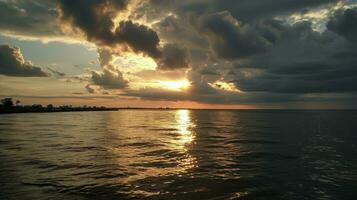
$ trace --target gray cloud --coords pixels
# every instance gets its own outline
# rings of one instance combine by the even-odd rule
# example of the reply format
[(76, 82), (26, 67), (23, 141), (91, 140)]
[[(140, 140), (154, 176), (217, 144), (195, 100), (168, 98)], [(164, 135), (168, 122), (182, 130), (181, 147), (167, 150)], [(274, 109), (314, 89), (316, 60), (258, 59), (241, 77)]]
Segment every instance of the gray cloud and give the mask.
[(347, 39), (354, 42), (357, 42), (357, 8), (353, 8), (355, 9), (349, 9), (341, 11), (338, 12), (333, 15), (327, 25), (328, 29), (341, 35)]
[(104, 67), (110, 64), (112, 64), (114, 57), (113, 59), (113, 55), (114, 53), (109, 50), (111, 49), (103, 48), (99, 48), (98, 51), (98, 56), (99, 62), (101, 67)]
[(113, 1), (107, 0), (101, 1), (97, 0), (91, 1), (80, 0), (75, 2), (70, 0), (60, 0), (59, 5), (62, 21), (71, 23), (77, 28), (78, 28), (86, 34), (88, 40), (96, 43), (100, 45), (104, 45), (114, 47), (119, 44), (126, 45), (135, 52), (139, 53), (143, 53), (154, 58), (159, 57), (160, 53), (158, 49), (159, 39), (155, 31), (146, 26), (128, 20), (119, 22), (119, 26), (113, 32), (114, 24), (113, 19), (118, 11), (126, 9), (127, 4), (126, 0)]
[[(119, 70), (113, 65), (115, 52), (111, 51), (111, 49), (107, 48), (99, 48), (98, 51), (98, 57), (102, 70), (101, 74), (95, 71), (90, 72), (92, 73), (91, 80), (92, 84), (99, 86), (103, 89), (123, 89), (127, 87), (128, 87), (128, 82), (123, 76), (123, 75), (120, 70)], [(95, 93), (96, 91), (94, 88), (93, 89), (89, 83), (85, 88), (90, 93)]]
[(190, 63), (189, 56), (187, 49), (177, 46), (179, 45), (173, 44), (168, 44), (167, 46), (166, 44), (162, 50), (162, 59), (161, 57), (158, 63), (158, 68), (164, 70), (170, 70), (175, 69), (188, 68)]
[(190, 23), (190, 20), (186, 19), (185, 16), (170, 15), (160, 19), (160, 21), (155, 23), (153, 27), (158, 33), (162, 37), (166, 39), (164, 40), (174, 43), (182, 44), (190, 49), (195, 48), (208, 48), (207, 42), (205, 37), (202, 37), (202, 34), (199, 34)]
[(234, 18), (244, 22), (250, 22), (265, 19), (270, 19), (279, 16), (286, 16), (295, 13), (305, 12), (308, 10), (335, 4), (338, 2), (346, 2), (343, 0), (317, 0), (313, 1), (309, 0), (302, 0), (298, 1), (292, 0), (266, 0), (263, 2), (260, 0), (241, 0), (237, 1), (233, 0), (184, 0), (180, 1), (172, 0), (151, 0), (147, 2), (140, 11), (146, 13), (144, 14), (154, 18), (160, 18), (162, 13), (169, 12), (175, 13), (181, 16), (187, 14), (197, 16), (225, 11), (231, 13)]
[(111, 1), (107, 0), (103, 1), (78, 1), (60, 0), (59, 5), (62, 21), (72, 24), (86, 34), (88, 40), (96, 43), (97, 44), (116, 48), (119, 45), (124, 46), (124, 49), (129, 49), (134, 52), (150, 56), (158, 63), (160, 69), (170, 69), (185, 68), (189, 66), (189, 58), (187, 50), (175, 44), (168, 44), (161, 48), (159, 47), (160, 39), (157, 32), (145, 25), (134, 22), (130, 20), (121, 20), (114, 30), (115, 25), (113, 21), (116, 12), (120, 11), (125, 9), (128, 3), (127, 1)]
[(102, 1), (100, 0), (90, 0), (92, 1), (80, 0), (75, 1), (69, 0), (58, 0), (59, 9), (62, 21), (69, 22), (81, 30), (85, 33), (89, 41), (100, 43), (108, 44), (112, 43), (114, 35), (111, 30), (114, 26), (112, 18), (115, 13), (116, 9), (120, 10), (125, 8), (125, 1), (117, 1), (122, 3), (115, 4), (111, 1), (107, 0)]
[(20, 49), (16, 47), (12, 47), (8, 45), (0, 45), (0, 74), (11, 76), (35, 77), (42, 77), (49, 76), (44, 72), (43, 72), (41, 68), (33, 65), (31, 62), (25, 61), (21, 53)]
[(91, 78), (94, 84), (100, 86), (104, 89), (123, 89), (127, 87), (128, 85), (128, 81), (124, 79), (122, 73), (118, 70), (113, 69), (103, 68), (103, 73), (99, 73), (94, 71), (92, 71), (92, 76)]
[(49, 67), (46, 68), (52, 73), (57, 76), (62, 77), (66, 76), (66, 74), (62, 72), (60, 72)]
[[(312, 29), (312, 22), (308, 21), (297, 22), (293, 23), (274, 19), (273, 16), (282, 16), (306, 10), (336, 3), (338, 1), (301, 1), (298, 6), (294, 1), (269, 1), (265, 2), (245, 1), (229, 1), (232, 5), (229, 9), (212, 6), (212, 1), (164, 1), (155, 0), (150, 2), (155, 6), (172, 11), (179, 16), (164, 18), (157, 26), (159, 34), (176, 41), (181, 41), (187, 44), (196, 44), (190, 47), (212, 56), (207, 59), (202, 58), (203, 63), (195, 64), (188, 77), (192, 85), (189, 95), (167, 97), (171, 100), (175, 98), (205, 102), (220, 103), (273, 103), (296, 102), (329, 102), (335, 101), (352, 103), (348, 99), (355, 99), (355, 94), (357, 90), (357, 57), (355, 39), (355, 9), (339, 10), (327, 19), (327, 29), (319, 32)], [(218, 90), (209, 84), (221, 79), (233, 84), (245, 93), (235, 94)], [(189, 30), (189, 24), (182, 23), (181, 18), (186, 18), (198, 33), (191, 32), (190, 36), (175, 35), (174, 31)], [(162, 100), (167, 93), (155, 91), (147, 91), (143, 91), (143, 98), (154, 98), (158, 96)], [(276, 8), (268, 9), (265, 14), (254, 12), (254, 8), (259, 9), (265, 7), (277, 6)], [(208, 40), (201, 40), (202, 46), (192, 39), (198, 35)], [(247, 10), (240, 14), (234, 11), (245, 7)], [(213, 48), (204, 50), (205, 43), (209, 43)], [(229, 2), (223, 0), (215, 3), (222, 5)], [(198, 59), (190, 52), (193, 60)], [(139, 92), (134, 96), (140, 96)]]
[(196, 15), (200, 15), (210, 13), (214, 13), (223, 11), (227, 11), (231, 13), (233, 17), (234, 17), (245, 22), (263, 19), (271, 18), (277, 16), (281, 16), (288, 15), (292, 13), (302, 12), (307, 10), (321, 6), (324, 6), (338, 2), (343, 2), (343, 0), (317, 0), (313, 1), (309, 0), (302, 0), (298, 1), (292, 0), (266, 0), (263, 2), (260, 0), (241, 0), (237, 1), (229, 0), (184, 0), (180, 1), (172, 0), (149, 0), (150, 4), (158, 10), (163, 10), (170, 11), (176, 13), (183, 14), (188, 13)]
[(92, 94), (96, 92), (94, 88), (92, 88), (90, 84), (87, 84), (85, 87), (85, 88), (87, 91), (87, 92)]
[(57, 14), (55, 10), (55, 1), (24, 0), (18, 0), (14, 1), (0, 1), (0, 30), (4, 33), (27, 36), (38, 37), (45, 37), (62, 36), (63, 34), (60, 30), (59, 24), (56, 22)]
[(211, 46), (214, 52), (220, 57), (226, 59), (232, 59), (243, 58), (259, 53), (263, 52), (271, 45), (270, 42), (256, 32), (253, 28), (248, 25), (244, 25), (232, 16), (231, 16), (229, 12), (225, 11), (223, 12), (217, 13), (209, 15), (205, 15), (200, 18), (198, 25), (202, 32), (208, 35)]
[(151, 29), (147, 26), (138, 24), (131, 21), (124, 21), (120, 22), (118, 27), (115, 32), (115, 38), (117, 41), (126, 43), (130, 47), (135, 51), (133, 52), (142, 52), (154, 58), (160, 57), (160, 52), (158, 48), (158, 47), (160, 40), (156, 32)]
[[(236, 76), (233, 81), (241, 90), (246, 91), (284, 93), (295, 93), (299, 94), (310, 93), (357, 92), (357, 69), (356, 71), (357, 59), (355, 49), (356, 45), (348, 42), (342, 38), (332, 33), (328, 30), (322, 33), (317, 32), (312, 30), (310, 23), (306, 22), (296, 24), (292, 26), (283, 25), (280, 21), (279, 37), (274, 46), (268, 52), (253, 57), (247, 61), (239, 63), (236, 69)], [(260, 70), (255, 76), (247, 76), (239, 72), (246, 68), (255, 68)]]
[(230, 12), (236, 18), (243, 21), (248, 21), (264, 19), (269, 18), (276, 16), (280, 16), (298, 12), (306, 11), (308, 9), (314, 8), (320, 6), (332, 3), (338, 2), (340, 0), (313, 0), (315, 1), (307, 0), (301, 0), (297, 1), (293, 0), (266, 0), (263, 2), (260, 0), (244, 0), (236, 1), (226, 0), (218, 1), (212, 0), (213, 4), (217, 4), (213, 7), (219, 10), (226, 10)]
[[(349, 96), (357, 91), (357, 75), (356, 71), (357, 55), (355, 51), (355, 44), (349, 42), (328, 30), (319, 32), (313, 30), (310, 22), (301, 22), (290, 25), (285, 22), (272, 19), (268, 19), (248, 24), (250, 29), (255, 33), (246, 35), (250, 37), (254, 36), (262, 38), (270, 44), (262, 51), (248, 53), (244, 58), (238, 56), (236, 65), (227, 57), (221, 56), (221, 62), (212, 69), (212, 65), (193, 70), (188, 77), (192, 84), (190, 95), (179, 98), (208, 102), (241, 103), (245, 102), (266, 103), (272, 102), (315, 101), (321, 100), (328, 101), (329, 98), (322, 98), (326, 94), (332, 94), (331, 99), (341, 99), (333, 96), (339, 94)], [(245, 93), (241, 94), (222, 93), (209, 85), (220, 78), (234, 84)], [(221, 38), (227, 38), (227, 44), (237, 39), (236, 35), (230, 39), (228, 32), (237, 23), (228, 23), (227, 29), (221, 28), (222, 20), (211, 24), (219, 26), (213, 36), (217, 35)], [(144, 91), (146, 98), (153, 98), (156, 94), (161, 100), (166, 93)], [(223, 41), (215, 40), (220, 45), (225, 45)], [(230, 16), (232, 22), (239, 22)], [(348, 31), (353, 33), (353, 28), (349, 27)], [(313, 99), (307, 95), (316, 94)], [(204, 29), (198, 29), (205, 35)], [(337, 12), (344, 13), (343, 9)], [(230, 14), (226, 12), (226, 17)], [(227, 53), (236, 53), (232, 51)]]

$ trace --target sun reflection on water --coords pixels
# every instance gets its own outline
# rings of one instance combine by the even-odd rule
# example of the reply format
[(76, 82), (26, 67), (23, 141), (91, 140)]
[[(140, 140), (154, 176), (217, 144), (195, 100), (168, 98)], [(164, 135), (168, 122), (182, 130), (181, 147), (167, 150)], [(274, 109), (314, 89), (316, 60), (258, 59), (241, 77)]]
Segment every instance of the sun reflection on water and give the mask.
[[(196, 125), (191, 116), (191, 111), (187, 110), (164, 111), (163, 112), (153, 111), (149, 111), (152, 117), (146, 121), (148, 113), (138, 114), (129, 121), (125, 121), (125, 124), (121, 122), (122, 116), (116, 114), (109, 125), (112, 125), (116, 132), (114, 140), (110, 140), (113, 144), (109, 143), (106, 148), (114, 155), (115, 161), (121, 169), (125, 169), (128, 175), (116, 179), (114, 183), (138, 185), (138, 187), (132, 193), (148, 196), (155, 195), (145, 188), (140, 188), (141, 181), (148, 180), (153, 177), (157, 178), (171, 176), (184, 176), (190, 173), (190, 171), (198, 166), (197, 158), (192, 154), (191, 150), (194, 146), (196, 135), (194, 129)], [(129, 115), (130, 111), (124, 114)]]
[(193, 129), (196, 125), (195, 124), (191, 118), (189, 110), (177, 110), (175, 114), (176, 120), (176, 127), (178, 135), (176, 139), (173, 141), (174, 145), (174, 148), (183, 153), (184, 153), (184, 156), (180, 158), (178, 167), (177, 169), (178, 173), (182, 173), (187, 172), (187, 170), (194, 168), (197, 166), (197, 160), (194, 156), (190, 154), (189, 149), (193, 146), (189, 147), (194, 143), (195, 137), (195, 135)]
[(179, 135), (179, 139), (178, 137), (177, 143), (183, 150), (187, 150), (185, 146), (192, 143), (194, 141), (195, 137), (195, 136), (192, 130), (195, 126), (195, 125), (192, 121), (190, 115), (190, 111), (188, 110), (177, 110), (176, 115), (177, 128)]

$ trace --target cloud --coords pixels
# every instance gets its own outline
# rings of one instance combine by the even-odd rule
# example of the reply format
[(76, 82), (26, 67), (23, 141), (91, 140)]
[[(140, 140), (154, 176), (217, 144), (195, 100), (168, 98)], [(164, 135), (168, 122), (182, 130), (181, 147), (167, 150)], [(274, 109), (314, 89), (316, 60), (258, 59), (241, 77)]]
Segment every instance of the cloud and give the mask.
[(277, 16), (282, 16), (298, 12), (303, 12), (309, 9), (315, 8), (319, 6), (325, 5), (338, 2), (340, 0), (317, 0), (313, 1), (309, 0), (302, 0), (298, 1), (292, 0), (266, 0), (263, 2), (260, 0), (246, 0), (236, 1), (225, 0), (221, 1), (218, 1), (215, 7), (216, 9), (225, 10), (229, 11), (234, 17), (243, 21), (248, 21), (264, 19), (271, 18)]
[(207, 35), (212, 48), (215, 54), (222, 58), (227, 59), (232, 59), (243, 58), (259, 53), (264, 52), (271, 45), (270, 42), (256, 32), (253, 28), (248, 25), (244, 25), (236, 19), (228, 12), (224, 10), (224, 12), (217, 13), (209, 15), (205, 15), (201, 17), (198, 23), (198, 27), (201, 29), (200, 31)]
[(144, 25), (141, 25), (137, 23), (133, 23), (132, 21), (121, 21), (118, 27), (115, 32), (115, 38), (118, 42), (127, 44), (134, 52), (141, 52), (146, 54), (154, 58), (160, 57), (160, 52), (158, 48), (158, 47), (160, 40), (156, 32), (148, 27)]
[[(98, 58), (100, 65), (102, 68), (102, 72), (91, 71), (91, 80), (92, 84), (99, 86), (103, 89), (111, 89), (109, 90), (118, 89), (123, 89), (128, 87), (128, 82), (123, 76), (122, 72), (115, 67), (113, 63), (116, 53), (112, 51), (108, 48), (99, 48), (98, 51)], [(92, 93), (96, 92), (95, 91), (94, 87), (93, 89), (89, 83), (86, 87), (86, 90), (91, 93)]]
[(223, 11), (227, 11), (231, 13), (233, 17), (245, 22), (249, 22), (262, 19), (272, 18), (278, 16), (288, 15), (293, 13), (307, 11), (305, 10), (315, 8), (320, 6), (324, 6), (338, 2), (343, 2), (340, 0), (317, 0), (313, 1), (309, 0), (302, 0), (298, 1), (292, 0), (266, 0), (263, 2), (260, 0), (241, 0), (237, 1), (229, 0), (204, 0), (185, 0), (181, 1), (169, 0), (150, 0), (150, 5), (157, 9), (158, 11), (164, 12), (163, 9), (167, 12), (173, 12), (181, 15), (189, 13), (194, 15), (198, 15), (210, 13), (214, 13)]
[(59, 0), (58, 2), (59, 10), (62, 22), (71, 23), (74, 27), (79, 29), (85, 33), (88, 40), (94, 42), (100, 43), (109, 44), (113, 41), (114, 36), (111, 30), (114, 26), (112, 19), (115, 13), (116, 9), (120, 10), (125, 8), (125, 1), (121, 1), (119, 0), (117, 4), (113, 3), (113, 1), (105, 0), (104, 1), (98, 0), (79, 0), (75, 1), (69, 0)]
[(58, 76), (62, 77), (66, 76), (66, 74), (62, 72), (57, 71), (49, 67), (47, 67), (48, 70), (55, 75)]
[(41, 68), (33, 65), (30, 61), (25, 61), (19, 48), (15, 47), (12, 47), (8, 45), (0, 45), (0, 74), (11, 76), (35, 77), (44, 77), (49, 76), (44, 72), (43, 72)]
[(12, 36), (16, 36), (36, 38), (42, 39), (43, 38), (49, 39), (50, 38), (56, 38), (65, 37), (60, 29), (59, 23), (57, 23), (57, 13), (55, 9), (56, 5), (55, 1), (22, 0), (11, 1), (0, 1), (0, 29), (2, 34), (6, 34)]
[(158, 49), (159, 39), (155, 31), (144, 25), (134, 23), (130, 20), (120, 21), (119, 24), (113, 32), (112, 30), (115, 26), (113, 19), (116, 16), (117, 12), (125, 9), (127, 5), (127, 0), (111, 1), (107, 0), (101, 1), (97, 0), (91, 1), (80, 0), (74, 2), (70, 0), (60, 0), (59, 5), (61, 16), (63, 22), (71, 23), (75, 27), (84, 32), (88, 40), (97, 44), (114, 47), (117, 45), (123, 45), (138, 53), (143, 53), (155, 58), (160, 56), (160, 53)]
[(101, 67), (104, 67), (108, 65), (112, 64), (114, 58), (113, 54), (114, 54), (110, 49), (106, 48), (99, 48), (98, 51), (98, 57), (99, 63)]
[[(327, 30), (322, 33), (314, 31), (311, 27), (311, 23), (307, 22), (297, 23), (291, 26), (285, 25), (281, 22), (275, 21), (274, 24), (280, 23), (279, 28), (275, 28), (279, 36), (273, 47), (263, 54), (254, 56), (247, 60), (236, 65), (234, 70), (236, 75), (234, 78), (230, 77), (237, 87), (246, 92), (262, 92), (285, 93), (297, 94), (320, 93), (357, 92), (357, 72), (356, 68), (357, 60), (355, 48), (356, 44), (349, 42)], [(252, 76), (247, 76), (241, 72), (247, 68), (255, 69), (259, 72)]]
[[(187, 77), (191, 83), (191, 88), (188, 94), (179, 96), (156, 90), (148, 91), (149, 89), (135, 93), (136, 97), (142, 92), (143, 98), (155, 98), (164, 99), (166, 94), (168, 100), (176, 99), (193, 100), (202, 102), (221, 103), (274, 103), (334, 101), (345, 101), (340, 95), (353, 99), (357, 89), (357, 72), (356, 68), (357, 60), (356, 45), (354, 41), (355, 31), (354, 26), (354, 11), (350, 9), (337, 10), (327, 21), (327, 29), (317, 31), (312, 28), (312, 22), (304, 21), (293, 23), (282, 20), (273, 19), (273, 16), (292, 14), (301, 10), (329, 4), (336, 1), (319, 1), (309, 3), (304, 1), (305, 6), (294, 8), (281, 9), (281, 12), (273, 12), (256, 18), (252, 16), (248, 21), (248, 16), (242, 21), (238, 20), (235, 15), (227, 11), (221, 12), (208, 12), (205, 7), (201, 6), (202, 10), (187, 18), (201, 36), (206, 38), (211, 47), (211, 52), (208, 48), (206, 52), (212, 56), (203, 63), (195, 64)], [(166, 17), (162, 22), (157, 24), (160, 33), (164, 32), (166, 36), (178, 41), (190, 42), (193, 37), (180, 38), (181, 34), (175, 37), (173, 30), (187, 30), (186, 24), (179, 22), (181, 16), (170, 17), (168, 22)], [(223, 80), (234, 85), (244, 93), (234, 93), (220, 91), (219, 88), (212, 88), (210, 84), (218, 80)], [(175, 3), (171, 2), (156, 6), (165, 6), (169, 9), (177, 11), (177, 4), (170, 8)], [(290, 6), (294, 3), (287, 0), (288, 4), (282, 3)], [(189, 13), (188, 9), (179, 11)], [(186, 6), (193, 5), (186, 2)]]
[(167, 41), (178, 44), (182, 45), (190, 49), (195, 48), (208, 48), (207, 42), (205, 37), (202, 37), (202, 34), (197, 33), (196, 29), (190, 24), (190, 20), (183, 16), (173, 15), (169, 15), (160, 18), (157, 22), (153, 24), (153, 28), (157, 31), (159, 35)]
[(98, 62), (95, 60), (90, 60), (88, 63), (88, 64), (93, 65), (94, 65)]
[(180, 69), (184, 68), (188, 68), (190, 62), (189, 57), (188, 50), (179, 46), (175, 44), (167, 44), (169, 45), (165, 45), (162, 51), (163, 56), (162, 57), (158, 62), (158, 69), (167, 70)]
[(85, 87), (85, 88), (87, 91), (87, 92), (92, 94), (96, 92), (96, 91), (93, 87), (92, 88), (90, 84), (87, 84)]
[[(149, 99), (190, 100), (203, 102), (235, 104), (242, 103), (274, 103), (336, 100), (342, 99), (338, 95), (353, 99), (357, 89), (357, 65), (356, 40), (357, 14), (356, 1), (330, 0), (238, 0), (147, 0), (130, 1), (126, 0), (59, 0), (57, 10), (60, 15), (59, 19), (52, 16), (46, 9), (52, 10), (53, 3), (40, 2), (44, 9), (35, 6), (34, 0), (0, 1), (4, 6), (0, 8), (0, 13), (6, 16), (0, 20), (0, 30), (24, 32), (28, 29), (31, 34), (58, 34), (54, 25), (53, 32), (44, 16), (51, 16), (49, 22), (61, 21), (62, 28), (70, 27), (73, 32), (65, 32), (69, 34), (77, 33), (98, 47), (99, 62), (103, 72), (92, 72), (88, 80), (91, 89), (124, 89), (121, 94)], [(128, 75), (131, 81), (174, 79), (177, 71), (180, 78), (187, 78), (191, 84), (191, 88), (181, 93), (154, 88), (149, 88), (133, 90), (124, 76)], [(151, 57), (157, 64), (157, 71), (149, 70), (124, 75), (117, 69), (125, 66), (114, 66), (127, 62), (114, 62), (117, 57), (127, 55), (128, 52)], [(241, 93), (222, 90), (216, 83), (235, 86)], [(296, 18), (301, 15), (308, 16)], [(28, 14), (33, 11), (33, 16)]]
[(357, 42), (357, 8), (350, 8), (352, 9), (343, 10), (338, 12), (333, 15), (327, 25), (327, 28), (332, 31), (335, 32), (340, 35), (353, 42)]
[(156, 31), (146, 25), (141, 24), (128, 20), (121, 20), (118, 24), (114, 24), (114, 19), (118, 11), (124, 11), (128, 3), (127, 1), (111, 1), (107, 0), (103, 1), (77, 1), (75, 2), (67, 0), (60, 0), (59, 5), (62, 21), (65, 23), (71, 23), (76, 28), (80, 29), (86, 36), (88, 40), (97, 44), (100, 48), (107, 47), (118, 50), (107, 52), (106, 54), (121, 51), (128, 51), (149, 56), (157, 62), (161, 69), (172, 69), (188, 67), (188, 54), (187, 50), (175, 44), (168, 44), (161, 48), (160, 47), (160, 39)]
[(102, 73), (97, 73), (99, 72), (92, 71), (92, 76), (91, 78), (94, 84), (100, 86), (104, 89), (123, 89), (127, 87), (128, 85), (128, 81), (124, 79), (122, 74), (119, 70), (104, 68)]
[(143, 71), (136, 72), (131, 75), (142, 78), (144, 80), (149, 80), (153, 81), (157, 80), (168, 81), (178, 79), (184, 79), (185, 77), (185, 71), (183, 70), (141, 70)]

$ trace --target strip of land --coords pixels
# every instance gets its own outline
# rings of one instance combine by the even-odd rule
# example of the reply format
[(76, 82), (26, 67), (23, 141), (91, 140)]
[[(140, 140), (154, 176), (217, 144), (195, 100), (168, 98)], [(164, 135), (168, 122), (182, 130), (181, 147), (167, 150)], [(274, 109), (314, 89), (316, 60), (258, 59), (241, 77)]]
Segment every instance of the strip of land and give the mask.
[(115, 108), (97, 107), (86, 107), (88, 108), (82, 107), (69, 107), (63, 108), (59, 107), (53, 108), (48, 108), (44, 107), (42, 108), (22, 107), (14, 107), (10, 108), (0, 108), (0, 114), (19, 113), (38, 113), (57, 112), (77, 112), (96, 111), (117, 111), (118, 109), (119, 108)]

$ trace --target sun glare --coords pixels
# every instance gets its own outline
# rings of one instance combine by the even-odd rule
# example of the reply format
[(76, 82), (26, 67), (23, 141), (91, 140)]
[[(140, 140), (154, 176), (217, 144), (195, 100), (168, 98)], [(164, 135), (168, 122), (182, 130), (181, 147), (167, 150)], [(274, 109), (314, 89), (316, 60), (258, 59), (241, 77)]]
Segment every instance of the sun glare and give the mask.
[(181, 91), (186, 89), (190, 87), (190, 82), (187, 80), (180, 80), (176, 81), (159, 81), (159, 83), (163, 88), (171, 90)]

